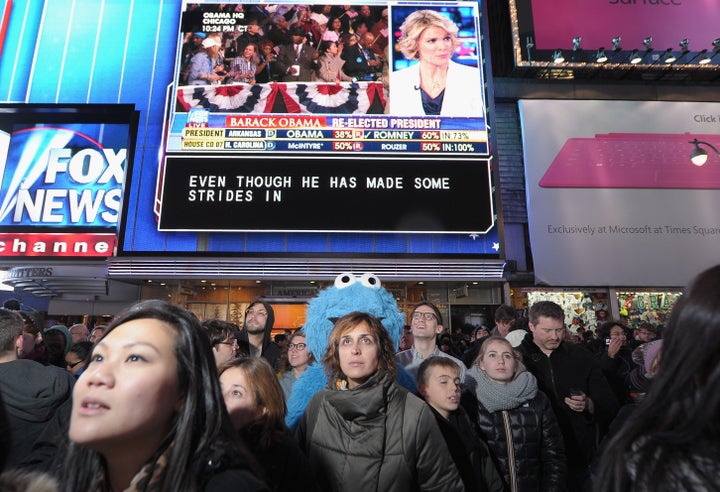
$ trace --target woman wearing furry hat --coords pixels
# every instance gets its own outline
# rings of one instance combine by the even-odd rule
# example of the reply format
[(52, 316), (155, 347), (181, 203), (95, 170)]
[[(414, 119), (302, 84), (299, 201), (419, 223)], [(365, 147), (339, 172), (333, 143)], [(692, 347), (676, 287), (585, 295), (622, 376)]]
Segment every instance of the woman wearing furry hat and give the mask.
[(312, 398), (299, 425), (296, 437), (306, 452), (323, 491), (345, 491), (372, 490), (378, 492), (413, 490), (430, 490), (457, 491), (464, 490), (461, 479), (430, 409), (424, 402), (399, 386), (396, 380), (395, 345), (379, 319), (367, 313), (352, 312), (338, 319), (331, 332), (323, 362), (330, 377), (328, 387)]

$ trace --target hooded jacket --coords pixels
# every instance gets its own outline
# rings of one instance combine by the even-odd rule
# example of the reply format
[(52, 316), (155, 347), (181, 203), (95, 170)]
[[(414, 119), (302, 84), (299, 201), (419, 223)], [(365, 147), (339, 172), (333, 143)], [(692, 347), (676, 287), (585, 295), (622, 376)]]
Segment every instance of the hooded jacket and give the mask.
[(0, 363), (0, 392), (2, 392), (6, 415), (10, 431), (11, 444), (7, 460), (6, 467), (11, 468), (16, 465), (29, 454), (33, 445), (54, 415), (64, 405), (70, 405), (74, 378), (68, 371), (52, 366), (44, 366), (34, 361), (20, 359), (16, 360)]
[[(262, 301), (255, 301), (248, 306), (249, 309), (258, 304), (262, 304), (268, 314), (265, 327), (261, 352), (261, 356), (266, 359), (274, 370), (278, 370), (279, 361), (282, 350), (277, 344), (272, 341), (271, 334), (274, 324), (274, 311), (270, 304)], [(246, 324), (244, 323), (244, 328), (238, 333), (237, 338), (239, 347), (237, 355), (247, 357), (253, 356), (250, 346)]]

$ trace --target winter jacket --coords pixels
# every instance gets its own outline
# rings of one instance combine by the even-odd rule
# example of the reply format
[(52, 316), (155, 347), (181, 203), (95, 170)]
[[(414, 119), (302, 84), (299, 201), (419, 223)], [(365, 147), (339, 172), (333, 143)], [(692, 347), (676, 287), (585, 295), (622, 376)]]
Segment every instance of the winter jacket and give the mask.
[[(523, 356), (523, 361), (530, 372), (537, 378), (539, 389), (549, 398), (563, 437), (568, 464), (571, 470), (589, 466), (597, 449), (598, 431), (602, 434), (616, 414), (619, 406), (612, 390), (592, 354), (582, 347), (563, 343), (547, 357), (534, 342), (530, 332), (518, 348)], [(570, 389), (579, 389), (591, 398), (594, 406), (594, 414), (587, 411), (581, 413), (571, 410), (564, 401), (564, 397), (570, 397)]]
[(274, 431), (270, 444), (266, 446), (261, 443), (264, 431), (262, 424), (253, 424), (241, 430), (240, 434), (251, 453), (257, 460), (262, 472), (262, 477), (268, 485), (271, 492), (315, 492), (317, 485), (307, 458), (301, 450), (289, 431), (282, 432)]
[(0, 363), (0, 392), (2, 392), (10, 434), (11, 445), (6, 465), (10, 469), (28, 456), (35, 442), (62, 405), (68, 405), (71, 400), (74, 378), (68, 371), (52, 366), (44, 366), (34, 361), (22, 359)]
[(439, 428), (447, 444), (452, 457), (460, 473), (466, 492), (504, 492), (505, 487), (487, 445), (484, 440), (480, 438), (463, 406), (452, 412), (447, 419), (430, 406)]
[(641, 388), (634, 387), (631, 380), (631, 374), (638, 365), (632, 361), (632, 350), (629, 345), (622, 346), (614, 358), (609, 357), (608, 352), (608, 347), (600, 340), (593, 340), (586, 345), (589, 351), (594, 354), (604, 375), (611, 387), (616, 397), (617, 401), (621, 404), (633, 403), (632, 393), (638, 392)]
[(421, 491), (447, 492), (464, 490), (462, 481), (429, 407), (422, 401), (399, 386), (390, 375), (380, 370), (358, 387), (348, 390), (325, 389), (313, 396), (299, 424), (297, 436), (313, 467), (322, 491), (404, 492)]
[(566, 489), (567, 468), (562, 436), (549, 400), (542, 392), (538, 391), (536, 396), (515, 409), (490, 412), (471, 394), (463, 394), (463, 403), (471, 417), (476, 422), (481, 436), (487, 443), (501, 473), (507, 490), (524, 492), (537, 491), (561, 491)]

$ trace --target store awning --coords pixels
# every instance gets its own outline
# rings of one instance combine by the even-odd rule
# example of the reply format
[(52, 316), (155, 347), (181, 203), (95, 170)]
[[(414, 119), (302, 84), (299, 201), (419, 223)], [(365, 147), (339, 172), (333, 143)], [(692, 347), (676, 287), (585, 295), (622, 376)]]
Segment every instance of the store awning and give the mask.
[(109, 278), (121, 279), (126, 278), (162, 278), (175, 277), (190, 278), (211, 276), (232, 279), (247, 279), (290, 280), (299, 279), (332, 280), (339, 274), (344, 272), (363, 273), (372, 273), (384, 280), (409, 281), (428, 280), (502, 281), (506, 261), (495, 259), (464, 259), (460, 260), (439, 258), (422, 259), (390, 258), (377, 259), (339, 258), (195, 258), (115, 257), (108, 259), (107, 269)]

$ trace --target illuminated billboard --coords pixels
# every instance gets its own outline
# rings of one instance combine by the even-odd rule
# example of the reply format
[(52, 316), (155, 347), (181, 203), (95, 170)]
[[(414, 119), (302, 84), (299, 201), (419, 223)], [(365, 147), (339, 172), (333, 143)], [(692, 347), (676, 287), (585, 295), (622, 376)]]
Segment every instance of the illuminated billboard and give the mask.
[(361, 232), (483, 235), (494, 230), (497, 219), (494, 203), (478, 4), (474, 2), (397, 2), (384, 0), (352, 5), (270, 5), (262, 3), (185, 3), (177, 52), (176, 89), (169, 107), (167, 140), (154, 205), (160, 231), (205, 232)]
[[(671, 53), (678, 66), (688, 64), (694, 69), (716, 70), (718, 62), (715, 56), (718, 43), (717, 20), (720, 16), (720, 3), (713, 1), (692, 2), (685, 0), (612, 0), (592, 2), (579, 2), (575, 0), (510, 0), (510, 5), (515, 59), (517, 66), (531, 66), (535, 63), (547, 65), (559, 50), (567, 63), (606, 63), (607, 68), (619, 64), (631, 64), (649, 68), (661, 68), (673, 61), (666, 61)], [(598, 61), (599, 53), (605, 56)]]
[(0, 105), (0, 256), (109, 256), (113, 254), (121, 210), (123, 185), (128, 162), (134, 151), (135, 111), (132, 105), (11, 105)]
[[(167, 152), (290, 153), (413, 155), (421, 157), (485, 156), (489, 155), (478, 3), (461, 1), (433, 3), (378, 1), (354, 5), (308, 4), (302, 6), (255, 4), (187, 4), (183, 13), (177, 69), (177, 93), (166, 148)], [(446, 33), (436, 39), (419, 39), (418, 31), (428, 26)], [(433, 42), (440, 48), (423, 48)], [(294, 31), (302, 34), (293, 40)]]

